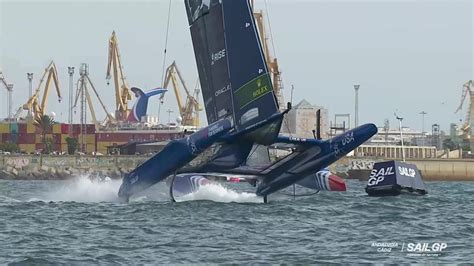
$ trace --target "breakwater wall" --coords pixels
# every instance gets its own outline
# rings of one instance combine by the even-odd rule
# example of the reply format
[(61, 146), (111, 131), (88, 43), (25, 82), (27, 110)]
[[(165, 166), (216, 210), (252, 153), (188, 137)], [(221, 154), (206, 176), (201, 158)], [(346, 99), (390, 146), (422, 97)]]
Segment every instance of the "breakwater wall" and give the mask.
[(149, 158), (149, 156), (57, 156), (15, 155), (0, 155), (0, 178), (5, 179), (66, 179), (72, 176), (83, 175), (99, 175), (108, 176), (112, 178), (121, 178), (123, 174), (132, 170), (139, 164)]
[[(454, 181), (474, 181), (474, 160), (460, 159), (419, 159), (415, 160), (411, 159), (406, 161), (408, 163), (415, 164), (420, 171), (424, 180), (431, 181), (445, 180)], [(343, 177), (347, 178), (363, 180), (367, 180), (374, 163), (381, 161), (387, 161), (390, 159), (373, 158), (363, 157), (365, 158), (349, 157), (345, 157), (330, 166), (330, 170)]]
[[(132, 170), (138, 165), (148, 159), (149, 156), (49, 156), (22, 155), (0, 155), (0, 179), (65, 179), (79, 175), (97, 175), (108, 176), (112, 178), (121, 178), (123, 174)], [(422, 175), (424, 180), (474, 181), (474, 160), (446, 159), (425, 159), (423, 160), (409, 160), (406, 162), (416, 164)], [(342, 177), (354, 179), (367, 180), (374, 163), (380, 161), (385, 161), (388, 159), (372, 158), (345, 157), (330, 166), (331, 171)]]

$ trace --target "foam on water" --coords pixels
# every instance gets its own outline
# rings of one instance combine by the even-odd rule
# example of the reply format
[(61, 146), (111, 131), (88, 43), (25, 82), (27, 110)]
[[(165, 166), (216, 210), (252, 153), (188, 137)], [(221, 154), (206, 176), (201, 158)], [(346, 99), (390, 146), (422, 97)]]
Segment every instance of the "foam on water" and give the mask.
[(217, 183), (209, 183), (211, 184), (201, 185), (197, 192), (192, 193), (176, 198), (176, 202), (180, 202), (198, 200), (208, 200), (216, 202), (222, 202), (227, 203), (231, 202), (244, 203), (263, 203), (263, 198), (258, 196), (253, 193), (243, 192), (238, 192), (231, 189), (225, 187)]
[[(116, 202), (119, 200), (117, 194), (119, 188), (121, 184), (121, 180), (110, 180), (101, 182), (92, 180), (87, 176), (80, 176), (68, 181), (64, 184), (55, 190), (46, 192), (43, 201), (63, 201), (86, 202)], [(30, 199), (34, 201), (38, 199)]]
[(6, 196), (0, 195), (0, 202), (10, 202), (8, 203), (15, 202), (20, 202), (22, 201)]

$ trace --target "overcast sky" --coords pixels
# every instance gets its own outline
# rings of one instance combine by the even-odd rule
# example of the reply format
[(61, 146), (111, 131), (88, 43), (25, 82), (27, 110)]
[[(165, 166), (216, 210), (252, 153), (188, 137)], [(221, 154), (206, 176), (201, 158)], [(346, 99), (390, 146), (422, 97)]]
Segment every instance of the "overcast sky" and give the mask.
[[(390, 119), (391, 127), (397, 127), (393, 114), (396, 109), (405, 119), (405, 125), (421, 130), (421, 111), (427, 111), (425, 127), (428, 132), (432, 123), (439, 123), (445, 131), (451, 122), (457, 122), (465, 117), (467, 102), (461, 114), (453, 114), (460, 101), (462, 85), (465, 81), (474, 78), (473, 0), (425, 1), (394, 0), (390, 1), (320, 1), (266, 0), (255, 0), (257, 9), (268, 9), (275, 49), (283, 77), (286, 101), (290, 99), (290, 87), (294, 85), (294, 104), (304, 98), (314, 104), (327, 106), (331, 121), (335, 113), (354, 113), (354, 84), (360, 84), (360, 123), (372, 122), (382, 127), (385, 118)], [(162, 66), (169, 1), (10, 1), (0, 0), (0, 66), (9, 81), (14, 83), (14, 109), (27, 100), (28, 92), (27, 72), (34, 72), (34, 87), (38, 85), (39, 79), (51, 59), (58, 66), (64, 101), (59, 105), (52, 90), (49, 99), (48, 112), (55, 111), (59, 120), (67, 121), (68, 74), (66, 66), (78, 66), (84, 62), (89, 64), (91, 77), (111, 112), (115, 108), (114, 87), (105, 85), (108, 39), (114, 29), (117, 34), (124, 69), (129, 85), (148, 89), (160, 86), (162, 82)], [(183, 0), (172, 0), (170, 28), (166, 66), (176, 59), (189, 88), (193, 89), (197, 81), (197, 70)], [(169, 93), (161, 113), (162, 122), (167, 122), (169, 116), (164, 110), (173, 109), (172, 120), (177, 116), (176, 101), (173, 94)], [(7, 117), (6, 89), (0, 88), (0, 117)], [(150, 100), (149, 114), (157, 115), (158, 100)], [(75, 81), (80, 77), (76, 70)], [(98, 109), (99, 117), (105, 117)]]

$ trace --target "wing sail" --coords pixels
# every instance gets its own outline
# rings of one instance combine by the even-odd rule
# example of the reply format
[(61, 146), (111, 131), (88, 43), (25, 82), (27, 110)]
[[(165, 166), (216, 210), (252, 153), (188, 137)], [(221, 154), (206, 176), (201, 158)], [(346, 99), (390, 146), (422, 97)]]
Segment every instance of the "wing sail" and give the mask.
[(268, 119), (275, 114), (279, 112), (277, 103), (259, 39), (252, 11), (247, 0), (211, 0), (207, 1), (195, 0), (185, 0), (186, 7), (198, 70), (202, 89), (208, 122), (211, 123), (225, 117), (232, 117), (235, 128), (239, 131)]

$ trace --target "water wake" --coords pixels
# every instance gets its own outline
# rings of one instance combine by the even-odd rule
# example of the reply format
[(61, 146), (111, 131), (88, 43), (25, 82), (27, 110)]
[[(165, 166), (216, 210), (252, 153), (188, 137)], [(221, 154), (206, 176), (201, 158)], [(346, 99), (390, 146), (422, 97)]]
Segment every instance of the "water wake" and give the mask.
[(5, 202), (9, 203), (16, 202), (21, 202), (21, 201), (14, 198), (8, 197), (9, 196), (0, 195), (0, 202)]
[(44, 201), (63, 201), (86, 202), (118, 202), (119, 200), (117, 194), (121, 181), (119, 180), (102, 180), (92, 179), (88, 176), (80, 176), (68, 181), (56, 190), (48, 192), (44, 195)]
[[(121, 202), (117, 194), (122, 180), (100, 180), (86, 176), (79, 176), (73, 179), (61, 183), (34, 197), (30, 197), (28, 201), (61, 202), (79, 202), (83, 203), (102, 202)], [(206, 200), (225, 203), (233, 202), (240, 203), (263, 203), (263, 199), (257, 196), (253, 193), (235, 191), (217, 183), (212, 183), (201, 186), (197, 192), (178, 197), (175, 201), (182, 202), (187, 201)], [(130, 202), (161, 201), (169, 201), (169, 187), (163, 183), (160, 183), (130, 199)]]
[(243, 192), (239, 192), (225, 187), (219, 184), (215, 183), (210, 184), (202, 185), (197, 192), (191, 193), (180, 197), (175, 199), (178, 202), (190, 201), (201, 200), (210, 200), (210, 201), (227, 203), (231, 202), (244, 203), (263, 203), (263, 198), (258, 196), (253, 193)]

